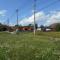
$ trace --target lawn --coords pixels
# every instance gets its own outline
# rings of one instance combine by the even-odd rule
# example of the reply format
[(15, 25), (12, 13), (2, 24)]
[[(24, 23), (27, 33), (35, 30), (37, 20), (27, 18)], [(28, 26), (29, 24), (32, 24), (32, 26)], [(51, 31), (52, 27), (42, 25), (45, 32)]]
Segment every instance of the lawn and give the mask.
[(0, 32), (0, 60), (59, 60), (60, 58), (60, 32), (37, 32), (35, 38), (32, 32), (21, 32), (18, 34), (12, 34), (4, 32)]

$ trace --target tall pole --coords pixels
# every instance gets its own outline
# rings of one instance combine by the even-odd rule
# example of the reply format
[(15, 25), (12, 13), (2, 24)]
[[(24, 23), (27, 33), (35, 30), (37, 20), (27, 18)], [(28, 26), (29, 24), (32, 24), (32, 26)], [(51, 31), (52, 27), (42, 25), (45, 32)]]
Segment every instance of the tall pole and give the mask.
[(7, 27), (8, 25), (7, 29), (9, 32), (9, 17), (7, 20)]
[(18, 25), (18, 9), (16, 9), (17, 17), (17, 27)]
[(7, 20), (7, 24), (9, 27), (9, 17)]
[(37, 19), (35, 18), (36, 8), (36, 0), (34, 0), (34, 37), (36, 33), (35, 21)]

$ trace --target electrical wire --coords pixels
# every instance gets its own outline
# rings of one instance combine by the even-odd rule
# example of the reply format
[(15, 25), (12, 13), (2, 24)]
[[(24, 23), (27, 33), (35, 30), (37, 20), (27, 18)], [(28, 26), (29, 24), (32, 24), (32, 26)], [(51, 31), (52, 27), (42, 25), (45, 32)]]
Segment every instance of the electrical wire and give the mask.
[(60, 0), (55, 0), (55, 1), (51, 3), (46, 6), (45, 6), (40, 9), (39, 10), (39, 11), (43, 10), (47, 8), (49, 8), (49, 6), (51, 6), (55, 4), (56, 3), (60, 2)]
[[(49, 6), (52, 6), (53, 4), (60, 2), (60, 0), (56, 0), (46, 6), (42, 7), (41, 9), (39, 9), (40, 12), (41, 10), (47, 9)], [(16, 14), (16, 9), (10, 17), (8, 17), (9, 20), (11, 20), (14, 16)], [(19, 7), (18, 10), (20, 11), (21, 10), (23, 9)], [(23, 8), (24, 9), (24, 8)]]

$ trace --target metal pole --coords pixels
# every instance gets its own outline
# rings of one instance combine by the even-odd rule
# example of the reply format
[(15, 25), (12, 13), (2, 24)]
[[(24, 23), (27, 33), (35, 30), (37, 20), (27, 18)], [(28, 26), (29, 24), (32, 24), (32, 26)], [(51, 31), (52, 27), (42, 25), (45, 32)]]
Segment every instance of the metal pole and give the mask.
[(17, 18), (17, 22), (16, 33), (18, 34), (19, 29), (18, 28), (18, 24), (19, 26), (18, 21), (18, 14), (19, 10), (17, 9), (16, 8)]
[(17, 17), (17, 27), (18, 25), (18, 9), (16, 9)]
[(9, 32), (9, 18), (6, 20), (7, 24), (7, 29)]
[(36, 8), (36, 0), (34, 0), (34, 37), (36, 33), (35, 21), (37, 19), (35, 18)]
[(9, 19), (8, 17), (7, 24), (9, 27)]

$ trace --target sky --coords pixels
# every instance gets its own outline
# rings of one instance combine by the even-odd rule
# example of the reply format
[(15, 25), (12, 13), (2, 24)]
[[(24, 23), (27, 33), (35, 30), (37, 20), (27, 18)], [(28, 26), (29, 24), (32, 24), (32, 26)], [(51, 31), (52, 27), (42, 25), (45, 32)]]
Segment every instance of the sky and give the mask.
[[(8, 24), (8, 23), (7, 19), (8, 21), (8, 18), (10, 23), (9, 24), (12, 25), (16, 25), (17, 24), (16, 21), (17, 20), (16, 15), (16, 9), (20, 10), (19, 11), (18, 15), (20, 15), (18, 17), (19, 21), (19, 25), (27, 25), (32, 23), (33, 25), (34, 19), (33, 17), (35, 16), (33, 15), (34, 7), (33, 9), (34, 0), (0, 0), (0, 23), (7, 24)], [(60, 22), (60, 1), (58, 0), (36, 0), (36, 15), (35, 13), (36, 17), (36, 22), (39, 26), (42, 25), (46, 25), (44, 26), (49, 25), (50, 25), (54, 23)], [(54, 2), (54, 3), (53, 4), (53, 2)]]

